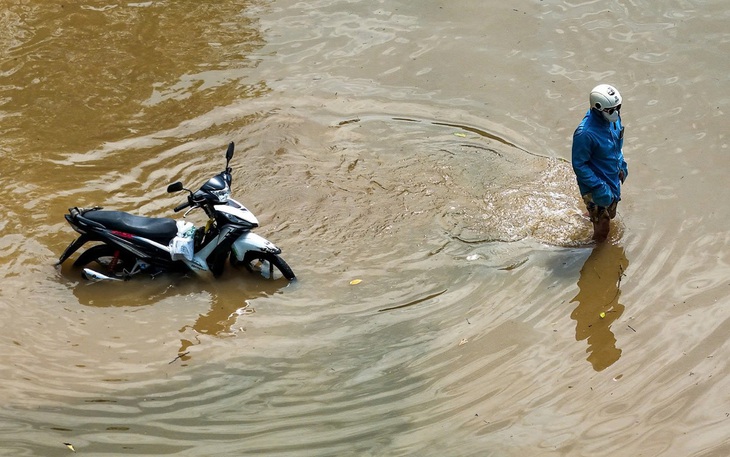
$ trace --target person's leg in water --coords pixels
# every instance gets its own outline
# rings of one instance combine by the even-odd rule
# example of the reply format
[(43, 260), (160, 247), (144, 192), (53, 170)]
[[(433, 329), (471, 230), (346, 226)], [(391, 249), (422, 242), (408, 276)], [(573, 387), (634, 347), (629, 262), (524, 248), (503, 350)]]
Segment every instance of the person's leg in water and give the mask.
[(600, 207), (600, 212), (596, 220), (593, 221), (594, 233), (593, 238), (596, 242), (601, 243), (607, 240), (610, 230), (610, 218), (605, 208)]
[(593, 202), (590, 194), (586, 194), (583, 198), (587, 208), (594, 230), (593, 240), (599, 243), (605, 242), (608, 238), (610, 230), (610, 220), (615, 217), (617, 208), (617, 201), (612, 202), (608, 207), (602, 207), (597, 205)]

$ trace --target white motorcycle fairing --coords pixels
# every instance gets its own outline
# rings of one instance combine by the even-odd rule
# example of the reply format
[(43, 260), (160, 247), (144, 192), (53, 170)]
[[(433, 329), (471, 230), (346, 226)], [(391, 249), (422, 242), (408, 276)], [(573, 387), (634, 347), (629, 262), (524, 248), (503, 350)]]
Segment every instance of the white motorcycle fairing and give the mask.
[[(267, 252), (277, 254), (282, 252), (277, 246), (264, 238), (252, 232), (247, 232), (235, 240), (231, 248), (238, 261), (243, 261), (245, 253), (248, 251)], [(211, 242), (202, 250), (195, 254), (191, 260), (181, 259), (189, 268), (195, 271), (210, 271), (206, 259), (217, 245), (217, 242)], [(225, 230), (218, 237), (222, 237), (233, 229)]]
[[(246, 252), (251, 251), (279, 254), (281, 251), (277, 246), (264, 238), (252, 232), (246, 232), (235, 241), (232, 246), (232, 250), (238, 260), (242, 261)], [(215, 205), (214, 209), (219, 212), (226, 214), (229, 219), (234, 223), (239, 222), (235, 219), (239, 219), (255, 226), (259, 225), (257, 218), (246, 208), (234, 199), (229, 198), (227, 205)]]
[[(268, 253), (278, 254), (282, 251), (271, 242), (253, 232), (247, 231), (236, 239), (231, 246), (232, 253), (236, 256), (237, 260), (243, 261), (246, 251), (254, 251)], [(201, 250), (196, 253), (191, 260), (185, 259), (180, 259), (190, 268), (195, 271), (211, 271), (206, 260), (211, 253), (219, 244), (219, 240), (225, 238), (226, 235), (236, 228), (232, 226), (224, 226), (218, 236), (216, 242), (211, 242)], [(226, 210), (229, 214), (238, 213), (243, 213), (242, 211), (225, 206)], [(222, 210), (217, 205), (216, 210)]]
[(227, 205), (215, 205), (214, 209), (219, 212), (223, 213), (230, 218), (232, 222), (236, 222), (235, 218), (242, 219), (240, 220), (258, 227), (259, 222), (252, 212), (235, 200), (229, 197)]
[(269, 253), (278, 254), (282, 251), (277, 246), (264, 238), (252, 232), (247, 232), (239, 237), (233, 244), (231, 249), (233, 253), (239, 261), (243, 260), (244, 256), (247, 251), (255, 251)]

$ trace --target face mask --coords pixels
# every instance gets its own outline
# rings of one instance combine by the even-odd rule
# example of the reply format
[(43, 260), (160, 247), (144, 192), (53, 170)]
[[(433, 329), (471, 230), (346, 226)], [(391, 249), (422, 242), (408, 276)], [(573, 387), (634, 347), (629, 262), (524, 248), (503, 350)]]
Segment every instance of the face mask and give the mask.
[(607, 121), (611, 123), (616, 122), (619, 118), (619, 110), (615, 110), (610, 114), (604, 111), (601, 111), (601, 112), (603, 116)]

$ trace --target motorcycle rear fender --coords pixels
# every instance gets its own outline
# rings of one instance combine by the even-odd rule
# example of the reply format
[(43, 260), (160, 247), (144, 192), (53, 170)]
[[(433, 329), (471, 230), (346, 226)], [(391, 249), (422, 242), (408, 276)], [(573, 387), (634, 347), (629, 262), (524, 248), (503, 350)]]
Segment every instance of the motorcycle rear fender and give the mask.
[(244, 254), (248, 251), (254, 251), (278, 254), (282, 251), (277, 246), (264, 238), (252, 232), (246, 232), (234, 242), (231, 249), (238, 260), (243, 261)]
[(56, 265), (60, 265), (72, 255), (81, 247), (87, 242), (91, 240), (91, 238), (87, 233), (82, 233), (78, 238), (69, 244), (60, 257)]

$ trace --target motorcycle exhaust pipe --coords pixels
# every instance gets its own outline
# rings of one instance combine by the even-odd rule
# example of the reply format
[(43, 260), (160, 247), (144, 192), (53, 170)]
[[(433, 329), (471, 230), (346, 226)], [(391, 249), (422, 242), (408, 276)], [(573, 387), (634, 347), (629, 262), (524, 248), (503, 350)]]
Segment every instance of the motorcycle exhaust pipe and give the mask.
[(83, 269), (82, 277), (87, 280), (98, 281), (108, 280), (111, 281), (123, 281), (122, 279), (110, 277), (95, 271), (88, 268)]

